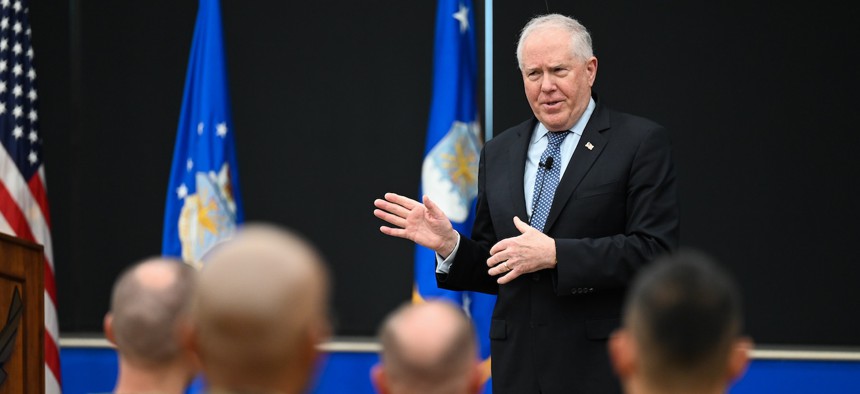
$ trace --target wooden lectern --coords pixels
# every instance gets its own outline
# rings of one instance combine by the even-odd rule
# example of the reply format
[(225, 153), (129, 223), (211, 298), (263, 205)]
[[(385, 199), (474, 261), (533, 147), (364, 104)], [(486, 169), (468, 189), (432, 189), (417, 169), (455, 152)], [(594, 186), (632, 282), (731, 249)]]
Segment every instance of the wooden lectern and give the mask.
[(44, 376), (44, 267), (45, 261), (42, 246), (0, 233), (0, 378), (6, 377), (0, 385), (0, 394), (43, 394), (45, 389)]

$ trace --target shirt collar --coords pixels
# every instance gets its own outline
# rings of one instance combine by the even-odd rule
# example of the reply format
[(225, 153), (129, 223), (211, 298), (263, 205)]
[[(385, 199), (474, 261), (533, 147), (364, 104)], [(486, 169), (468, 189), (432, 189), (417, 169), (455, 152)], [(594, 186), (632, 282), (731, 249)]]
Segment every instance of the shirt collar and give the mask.
[[(581, 136), (596, 106), (594, 99), (590, 97), (587, 107), (581, 116), (569, 131), (580, 136)], [(539, 121), (535, 132), (532, 136), (531, 145), (546, 137), (546, 134), (550, 131)]]

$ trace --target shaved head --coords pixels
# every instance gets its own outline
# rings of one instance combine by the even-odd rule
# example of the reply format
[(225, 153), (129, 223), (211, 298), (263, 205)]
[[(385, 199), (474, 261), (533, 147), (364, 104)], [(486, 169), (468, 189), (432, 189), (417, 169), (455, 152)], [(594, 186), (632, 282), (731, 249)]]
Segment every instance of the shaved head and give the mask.
[(382, 326), (379, 337), (383, 347), (381, 358), (387, 383), (393, 393), (462, 393), (467, 392), (477, 359), (476, 340), (471, 322), (462, 310), (447, 302), (431, 301), (420, 304), (403, 306), (391, 314)]
[(173, 359), (180, 353), (179, 334), (178, 325), (185, 315), (190, 297), (196, 281), (196, 271), (180, 261), (160, 258), (154, 258), (140, 262), (126, 269), (115, 283), (111, 298), (111, 307), (108, 315), (112, 322), (113, 339), (121, 355), (134, 364), (157, 365)]
[(632, 288), (625, 315), (625, 319), (648, 359), (646, 371), (654, 376), (666, 376), (675, 373), (700, 379), (718, 380), (724, 377), (720, 367), (726, 364), (732, 340), (739, 336), (742, 323), (740, 296), (735, 284), (728, 275), (710, 258), (698, 252), (684, 251), (655, 261), (652, 268), (642, 274)]
[(295, 234), (271, 226), (249, 225), (240, 230), (235, 238), (218, 246), (205, 258), (199, 285), (192, 302), (192, 321), (197, 350), (206, 373), (217, 387), (236, 389), (285, 389), (275, 386), (290, 373), (301, 372), (305, 381), (299, 383), (304, 385), (313, 368), (316, 354), (315, 346), (328, 335), (327, 309), (329, 285), (322, 258), (310, 244)]
[(614, 334), (609, 346), (614, 366), (629, 390), (646, 393), (651, 392), (669, 393), (680, 392), (724, 392), (733, 379), (742, 375), (746, 367), (751, 340), (742, 336), (742, 312), (740, 291), (732, 277), (714, 260), (700, 251), (682, 250), (656, 260), (636, 278), (625, 305), (623, 328)]

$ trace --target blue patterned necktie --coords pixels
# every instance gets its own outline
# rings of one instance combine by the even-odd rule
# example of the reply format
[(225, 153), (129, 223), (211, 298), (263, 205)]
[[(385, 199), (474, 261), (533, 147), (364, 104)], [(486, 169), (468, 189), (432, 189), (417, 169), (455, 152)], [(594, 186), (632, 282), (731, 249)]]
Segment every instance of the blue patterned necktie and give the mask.
[(553, 198), (560, 179), (561, 158), (560, 145), (569, 133), (569, 131), (561, 132), (548, 132), (547, 135), (549, 142), (546, 149), (541, 156), (534, 187), (532, 216), (530, 221), (530, 225), (538, 230), (543, 232), (544, 227), (551, 207)]

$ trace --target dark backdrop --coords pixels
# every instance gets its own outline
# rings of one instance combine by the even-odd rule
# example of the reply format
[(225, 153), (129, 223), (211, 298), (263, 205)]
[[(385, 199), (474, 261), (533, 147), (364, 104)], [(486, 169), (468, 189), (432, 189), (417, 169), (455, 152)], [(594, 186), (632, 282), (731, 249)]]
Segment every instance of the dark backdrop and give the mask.
[[(860, 249), (856, 248), (858, 209), (859, 83), (854, 59), (860, 35), (858, 6), (797, 4), (782, 2), (586, 1), (573, 3), (549, 2), (550, 10), (575, 15), (592, 31), (599, 63), (596, 90), (605, 104), (654, 119), (668, 127), (673, 137), (682, 197), (682, 243), (715, 253), (740, 280), (745, 296), (749, 332), (762, 344), (859, 345)], [(407, 242), (383, 237), (372, 214), (372, 200), (386, 191), (416, 194), (429, 106), (435, 1), (246, 2), (222, 0), (223, 17), (238, 154), (247, 218), (292, 226), (317, 243), (329, 259), (336, 284), (334, 303), (338, 335), (372, 335), (383, 314), (410, 297), (413, 249)], [(35, 2), (31, 8), (52, 214), (61, 329), (64, 334), (99, 331), (112, 280), (125, 265), (159, 251), (166, 187), (196, 9), (196, 1), (115, 2), (102, 0), (81, 0), (62, 4)], [(517, 30), (534, 14), (545, 12), (545, 1), (495, 3), (495, 132), (530, 116), (514, 57)]]

